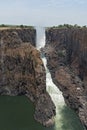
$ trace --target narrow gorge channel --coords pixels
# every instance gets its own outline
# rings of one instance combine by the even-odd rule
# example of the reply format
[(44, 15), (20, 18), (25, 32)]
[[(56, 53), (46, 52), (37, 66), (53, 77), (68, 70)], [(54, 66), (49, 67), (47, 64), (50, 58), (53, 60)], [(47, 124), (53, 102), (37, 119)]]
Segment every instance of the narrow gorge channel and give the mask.
[[(41, 55), (43, 56), (41, 56), (45, 67), (46, 73), (46, 89), (49, 94), (51, 97), (56, 107), (55, 125), (53, 129), (51, 127), (50, 130), (83, 130), (83, 128), (75, 112), (68, 107), (66, 106), (62, 93), (58, 88), (52, 81), (51, 75), (46, 65), (47, 64), (47, 60), (46, 60), (45, 56)], [(43, 27), (36, 27), (37, 37), (36, 44), (37, 42), (36, 46), (38, 50), (39, 50), (45, 46), (46, 41), (45, 32), (45, 28)]]
[[(0, 45), (1, 49), (0, 58), (0, 105), (0, 130), (83, 130), (82, 124), (81, 124), (79, 119), (75, 112), (73, 111), (68, 107), (66, 105), (63, 97), (57, 86), (56, 87), (52, 81), (51, 74), (50, 74), (48, 69), (46, 66), (47, 62), (45, 57), (42, 55), (42, 60), (40, 59), (40, 53), (36, 50), (38, 49), (40, 51), (40, 48), (45, 46), (46, 37), (45, 36), (45, 28), (41, 27), (36, 27), (36, 30), (29, 29), (29, 30), (25, 29), (11, 30), (7, 30), (1, 31), (1, 40), (2, 38)], [(40, 80), (40, 86), (41, 90), (42, 90), (45, 86), (47, 90), (53, 101), (56, 107), (55, 125), (51, 127), (45, 127), (34, 119), (35, 107), (33, 103), (29, 100), (30, 98), (26, 97), (25, 94), (21, 93), (22, 92), (27, 92), (22, 89), (23, 88), (28, 86), (29, 88), (27, 89), (29, 93), (31, 98), (32, 98), (36, 96), (36, 89), (33, 87), (37, 88), (39, 87), (34, 85), (33, 86), (33, 82), (38, 80), (35, 80), (36, 79), (40, 79), (40, 75), (39, 78), (33, 78), (35, 79), (34, 80), (29, 80), (31, 79), (33, 75), (34, 70), (37, 69), (32, 67), (33, 65), (32, 63), (36, 61), (40, 61), (37, 59), (39, 57), (35, 54), (39, 54), (40, 60), (42, 66), (42, 61), (43, 60), (44, 65), (43, 69), (45, 65), (44, 73), (40, 73), (44, 75), (43, 80)], [(27, 43), (33, 43), (34, 46), (36, 43), (35, 41), (37, 41), (37, 48), (32, 48), (34, 47)], [(28, 72), (31, 68), (31, 75), (28, 75), (27, 70)], [(43, 113), (40, 113), (40, 120), (42, 116), (43, 118)], [(26, 77), (27, 75), (29, 76), (28, 80), (26, 82)], [(41, 97), (40, 96), (41, 92), (38, 97), (40, 97), (37, 99), (41, 99)], [(38, 73), (35, 73), (34, 72), (34, 76), (36, 74), (38, 77)], [(48, 109), (47, 114), (48, 116), (49, 112), (49, 109)], [(24, 59), (23, 55), (26, 54), (25, 58)], [(28, 83), (25, 87), (24, 83)], [(45, 76), (46, 76), (46, 85), (45, 82)], [(41, 91), (39, 88), (37, 92)], [(41, 106), (40, 105), (40, 110), (42, 110)], [(43, 87), (43, 81), (45, 85)], [(46, 108), (45, 104), (43, 108)], [(38, 113), (36, 110), (36, 114), (38, 115)], [(31, 53), (31, 49), (32, 51), (32, 56)], [(46, 75), (45, 74), (45, 69), (46, 71)], [(31, 93), (32, 94), (34, 95), (32, 97)], [(53, 107), (48, 107), (48, 108), (52, 108)], [(38, 66), (38, 70), (40, 70), (39, 68)], [(5, 49), (6, 47), (7, 51)], [(50, 105), (53, 106), (53, 105), (54, 104)], [(37, 33), (37, 38), (36, 36)], [(18, 56), (19, 53), (19, 58)], [(33, 56), (33, 61), (32, 59)], [(23, 70), (24, 67), (24, 72)], [(32, 91), (35, 90), (34, 92)]]

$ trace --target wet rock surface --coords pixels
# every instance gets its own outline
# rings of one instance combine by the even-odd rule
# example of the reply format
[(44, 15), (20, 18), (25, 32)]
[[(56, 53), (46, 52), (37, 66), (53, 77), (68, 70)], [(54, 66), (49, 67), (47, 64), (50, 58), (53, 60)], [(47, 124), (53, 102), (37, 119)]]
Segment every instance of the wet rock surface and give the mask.
[[(39, 51), (35, 49), (36, 48), (31, 45), (32, 44), (34, 45), (33, 41), (31, 40), (32, 43), (30, 43), (25, 37), (23, 40), (24, 34), (25, 36), (24, 30), (17, 31), (17, 32), (13, 30), (0, 30), (0, 95), (8, 95), (13, 96), (17, 95), (22, 96), (20, 95), (25, 95), (34, 103), (35, 107), (35, 113), (34, 115), (35, 119), (41, 123), (46, 126), (50, 126), (54, 124), (53, 123), (52, 119), (55, 114), (55, 107), (49, 95), (46, 91), (46, 75), (44, 66), (42, 60), (41, 60)], [(32, 40), (33, 39), (32, 34), (32, 32), (30, 36)], [(19, 31), (21, 36), (18, 35)], [(47, 124), (45, 123), (48, 122)]]
[(63, 93), (63, 94), (66, 104), (76, 111), (79, 116), (80, 119), (86, 130), (87, 128), (87, 29), (85, 28), (72, 28), (68, 29), (68, 28), (59, 29), (55, 28), (56, 29), (50, 28), (46, 30), (46, 45), (44, 49), (41, 49), (42, 53), (44, 53), (47, 59), (47, 65), (51, 73), (51, 74), (53, 81)]

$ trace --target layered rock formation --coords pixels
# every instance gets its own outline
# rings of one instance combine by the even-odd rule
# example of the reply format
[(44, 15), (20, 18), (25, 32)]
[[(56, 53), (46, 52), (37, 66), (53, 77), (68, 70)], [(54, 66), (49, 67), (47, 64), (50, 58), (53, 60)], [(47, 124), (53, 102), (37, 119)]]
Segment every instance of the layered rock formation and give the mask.
[(34, 103), (35, 107), (35, 113), (34, 115), (35, 119), (44, 125), (47, 126), (53, 125), (53, 117), (55, 114), (55, 107), (49, 95), (46, 91), (46, 78), (45, 69), (42, 60), (41, 60), (39, 51), (35, 49), (31, 44), (33, 44), (34, 46), (35, 44), (35, 39), (36, 35), (35, 34), (35, 30), (21, 29), (17, 29), (13, 30), (7, 29), (9, 30), (0, 30), (0, 95), (8, 95), (12, 96), (19, 95), (25, 95)]
[(52, 76), (53, 81), (59, 88), (63, 93), (63, 94), (65, 101), (67, 104), (69, 106), (77, 112), (83, 125), (87, 130), (87, 28), (50, 28), (46, 30), (46, 45), (43, 51), (44, 51), (45, 54), (47, 58), (47, 64)]

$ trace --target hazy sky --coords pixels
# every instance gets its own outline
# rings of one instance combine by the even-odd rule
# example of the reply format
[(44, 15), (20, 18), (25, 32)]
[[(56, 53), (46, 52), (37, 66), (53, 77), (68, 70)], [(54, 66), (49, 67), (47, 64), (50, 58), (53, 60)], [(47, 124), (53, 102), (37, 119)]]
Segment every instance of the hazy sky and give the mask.
[(71, 24), (87, 25), (87, 0), (0, 0), (0, 24), (20, 24), (35, 25), (46, 26), (50, 26), (62, 24), (66, 23)]

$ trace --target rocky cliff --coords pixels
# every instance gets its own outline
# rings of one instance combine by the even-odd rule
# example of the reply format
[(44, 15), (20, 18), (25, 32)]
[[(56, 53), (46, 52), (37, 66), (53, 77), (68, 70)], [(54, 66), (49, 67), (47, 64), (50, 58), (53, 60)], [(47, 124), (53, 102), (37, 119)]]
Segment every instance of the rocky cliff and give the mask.
[[(13, 46), (14, 43), (14, 46), (15, 46), (14, 42), (15, 43), (16, 38), (20, 38), (22, 42), (29, 42), (34, 46), (36, 46), (36, 30), (33, 28), (10, 28), (12, 29), (8, 28), (0, 28), (0, 40), (3, 36), (4, 38), (4, 43), (5, 41), (8, 46), (10, 46), (8, 45)], [(12, 42), (10, 38), (10, 37), (14, 37)]]
[(44, 52), (47, 58), (47, 64), (52, 76), (53, 81), (59, 88), (63, 93), (64, 98), (67, 105), (69, 106), (77, 112), (82, 123), (87, 130), (87, 28), (78, 28), (72, 27), (74, 28), (50, 28), (46, 30), (46, 45), (44, 49)]
[(49, 95), (46, 91), (46, 78), (45, 69), (42, 60), (41, 60), (39, 51), (35, 49), (32, 45), (36, 46), (35, 45), (35, 40), (36, 34), (34, 29), (7, 29), (4, 30), (0, 30), (0, 95), (8, 95), (12, 96), (19, 95), (25, 95), (34, 103), (35, 107), (35, 113), (34, 115), (35, 119), (41, 123), (46, 126), (49, 126), (53, 124), (53, 117), (55, 114), (55, 107)]

